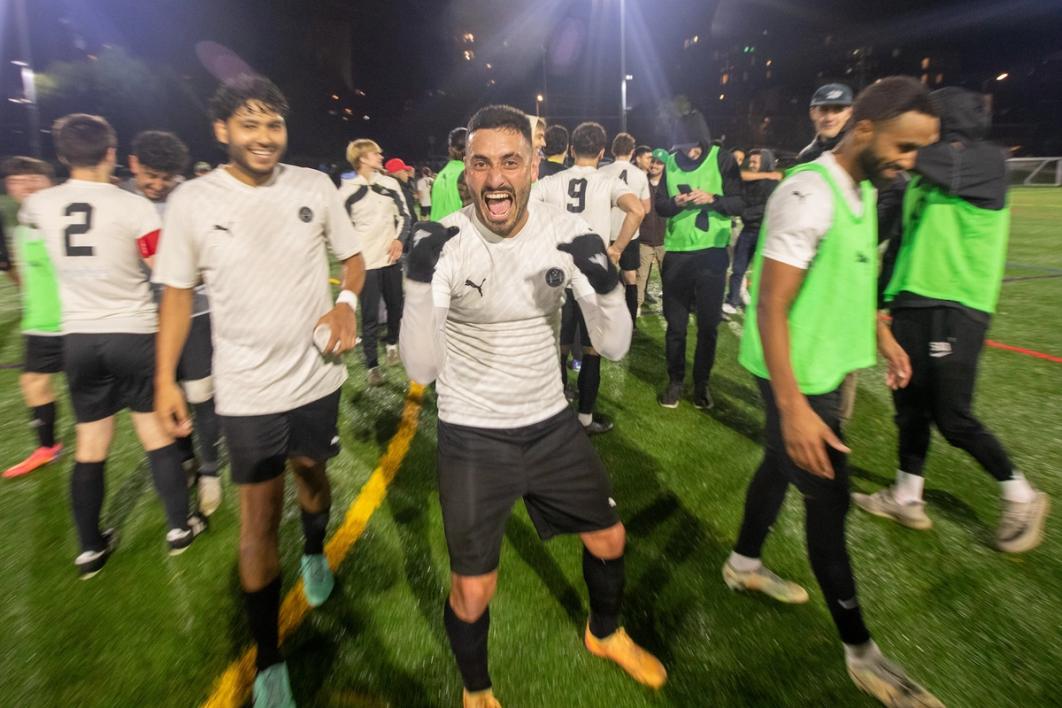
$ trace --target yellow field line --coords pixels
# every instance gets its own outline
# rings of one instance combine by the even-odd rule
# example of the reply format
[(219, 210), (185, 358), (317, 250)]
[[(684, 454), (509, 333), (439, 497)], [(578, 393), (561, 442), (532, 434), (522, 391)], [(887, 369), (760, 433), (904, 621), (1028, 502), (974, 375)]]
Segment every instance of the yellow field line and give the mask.
[[(332, 569), (336, 570), (365, 529), (370, 518), (383, 501), (387, 490), (408, 450), (417, 428), (424, 387), (411, 381), (399, 426), (377, 466), (347, 511), (342, 524), (325, 546), (325, 554)], [(247, 701), (256, 670), (255, 665), (256, 649), (252, 647), (244, 651), (239, 659), (231, 663), (215, 683), (211, 694), (203, 704), (204, 708), (236, 708)], [(279, 614), (279, 629), (281, 642), (298, 628), (310, 610), (303, 592), (301, 577), (284, 598)]]

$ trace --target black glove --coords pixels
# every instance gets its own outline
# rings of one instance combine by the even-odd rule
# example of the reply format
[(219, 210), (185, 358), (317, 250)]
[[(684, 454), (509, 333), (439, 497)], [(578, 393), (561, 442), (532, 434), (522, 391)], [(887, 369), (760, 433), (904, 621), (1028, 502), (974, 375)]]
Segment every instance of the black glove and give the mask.
[(407, 277), (412, 280), (427, 283), (431, 282), (438, 259), (446, 242), (460, 231), (458, 226), (445, 227), (438, 222), (428, 221), (419, 221), (412, 226), (407, 265)]
[(557, 249), (570, 254), (576, 267), (582, 272), (596, 292), (603, 294), (613, 291), (619, 280), (619, 271), (609, 258), (601, 237), (593, 233), (588, 233), (576, 237), (569, 243), (564, 243), (557, 245)]

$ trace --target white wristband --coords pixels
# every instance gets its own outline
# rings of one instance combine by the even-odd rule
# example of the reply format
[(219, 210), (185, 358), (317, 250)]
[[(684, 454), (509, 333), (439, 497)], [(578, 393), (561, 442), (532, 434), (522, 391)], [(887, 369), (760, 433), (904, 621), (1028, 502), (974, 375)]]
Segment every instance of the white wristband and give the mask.
[(357, 311), (358, 300), (357, 296), (353, 291), (344, 289), (339, 294), (336, 299), (336, 305), (342, 303), (346, 303), (352, 310)]

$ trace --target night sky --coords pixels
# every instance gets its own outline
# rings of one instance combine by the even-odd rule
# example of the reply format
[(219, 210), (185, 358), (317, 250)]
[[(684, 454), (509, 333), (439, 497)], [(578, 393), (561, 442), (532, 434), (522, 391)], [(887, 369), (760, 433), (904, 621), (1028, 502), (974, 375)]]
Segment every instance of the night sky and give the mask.
[[(388, 153), (415, 160), (442, 153), (446, 132), (486, 102), (507, 102), (534, 113), (536, 94), (543, 93), (542, 113), (571, 127), (584, 118), (600, 119), (612, 133), (619, 125), (619, 0), (452, 0), (392, 0), (372, 2), (322, 0), (27, 0), (33, 61), (39, 73), (61, 61), (87, 62), (116, 47), (145, 64), (150, 73), (139, 94), (108, 107), (125, 146), (136, 129), (174, 129), (191, 145), (194, 157), (219, 161), (204, 112), (224, 49), (279, 84), (292, 101), (290, 156), (309, 162), (340, 159), (345, 142), (356, 137), (376, 138)], [(996, 120), (1059, 125), (1062, 75), (1062, 3), (1056, 0), (964, 1), (859, 0), (627, 0), (627, 64), (631, 128), (641, 140), (652, 141), (658, 106), (678, 92), (690, 96), (717, 134), (740, 132), (745, 113), (763, 96), (780, 96), (768, 110), (793, 126), (789, 133), (806, 130), (806, 97), (821, 80), (843, 79), (855, 85), (887, 66), (916, 73), (913, 57), (922, 53), (945, 56), (948, 73), (944, 82), (1000, 91)], [(772, 59), (775, 69), (770, 86), (751, 85), (728, 102), (718, 98), (719, 51), (748, 44)], [(10, 1), (2, 7), (3, 89), (8, 97), (20, 95), (17, 70), (8, 64), (18, 50)], [(18, 150), (24, 107), (5, 101), (0, 116), (4, 151)], [(876, 53), (866, 73), (844, 74), (843, 52), (856, 47), (873, 47)], [(1003, 70), (1010, 73), (1007, 85), (990, 83)], [(878, 61), (889, 50), (892, 63)], [(1027, 129), (1043, 138), (1044, 128)], [(82, 101), (93, 103), (90, 88)]]

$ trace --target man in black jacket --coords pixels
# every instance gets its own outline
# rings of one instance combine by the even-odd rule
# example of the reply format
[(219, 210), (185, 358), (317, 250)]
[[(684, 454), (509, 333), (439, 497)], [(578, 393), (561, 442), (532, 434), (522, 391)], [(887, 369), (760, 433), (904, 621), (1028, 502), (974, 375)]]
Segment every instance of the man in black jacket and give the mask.
[(714, 405), (707, 385), (715, 356), (718, 324), (721, 318), (729, 258), (727, 250), (730, 240), (732, 217), (740, 215), (743, 204), (740, 168), (729, 152), (712, 145), (707, 125), (699, 112), (694, 111), (683, 116), (676, 122), (673, 134), (674, 154), (668, 156), (654, 200), (654, 207), (658, 214), (668, 219), (665, 236), (665, 254), (662, 269), (664, 315), (667, 322), (666, 345), (668, 384), (657, 400), (665, 408), (676, 408), (682, 395), (686, 369), (686, 338), (691, 310), (697, 317), (697, 339), (693, 370), (693, 403), (696, 408), (707, 409)]
[(727, 298), (722, 311), (728, 315), (737, 314), (745, 304), (742, 295), (744, 278), (755, 250), (768, 198), (778, 184), (778, 175), (774, 172), (775, 158), (772, 151), (764, 149), (750, 151), (745, 169), (765, 178), (743, 182), (744, 207), (741, 214), (742, 230), (735, 245)]
[(844, 84), (832, 83), (819, 87), (812, 96), (809, 109), (809, 116), (816, 130), (815, 138), (797, 154), (796, 164), (810, 162), (818, 158), (822, 153), (833, 149), (840, 141), (843, 136), (852, 112), (853, 94), (851, 88)]

